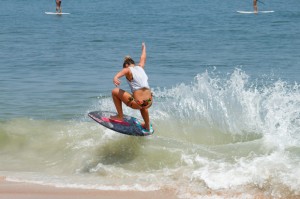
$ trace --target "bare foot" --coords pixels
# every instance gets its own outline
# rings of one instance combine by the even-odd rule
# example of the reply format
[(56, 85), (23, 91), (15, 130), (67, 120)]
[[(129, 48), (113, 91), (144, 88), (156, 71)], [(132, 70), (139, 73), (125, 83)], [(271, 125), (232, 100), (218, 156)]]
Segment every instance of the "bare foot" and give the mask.
[(146, 130), (150, 131), (150, 125), (146, 126), (145, 122), (142, 122), (141, 124), (142, 128), (146, 129)]
[(123, 121), (123, 117), (121, 117), (117, 115), (113, 116), (110, 116), (111, 121), (112, 120)]

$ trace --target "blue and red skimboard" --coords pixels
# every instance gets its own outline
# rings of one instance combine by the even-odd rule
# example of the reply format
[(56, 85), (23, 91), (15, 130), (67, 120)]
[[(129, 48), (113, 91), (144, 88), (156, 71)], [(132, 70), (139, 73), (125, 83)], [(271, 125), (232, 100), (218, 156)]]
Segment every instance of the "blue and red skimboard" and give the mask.
[(126, 115), (124, 115), (124, 117), (123, 121), (111, 119), (110, 117), (116, 115), (116, 113), (115, 112), (105, 111), (95, 111), (88, 113), (89, 118), (90, 117), (98, 123), (110, 129), (123, 134), (135, 136), (145, 136), (153, 134), (155, 132), (154, 131), (151, 124), (150, 127), (150, 131), (149, 131), (141, 126), (141, 122), (136, 118)]

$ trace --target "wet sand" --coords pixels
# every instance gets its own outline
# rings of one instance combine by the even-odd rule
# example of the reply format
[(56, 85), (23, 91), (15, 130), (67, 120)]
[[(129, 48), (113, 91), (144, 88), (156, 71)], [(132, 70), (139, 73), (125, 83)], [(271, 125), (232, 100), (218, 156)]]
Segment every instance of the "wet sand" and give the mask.
[(91, 190), (72, 188), (60, 188), (49, 186), (26, 183), (14, 182), (6, 181), (4, 177), (0, 177), (0, 199), (54, 199), (52, 198), (59, 199), (112, 199), (154, 199), (178, 199), (175, 194), (171, 191), (149, 191), (145, 192), (139, 191), (109, 191), (95, 190)]

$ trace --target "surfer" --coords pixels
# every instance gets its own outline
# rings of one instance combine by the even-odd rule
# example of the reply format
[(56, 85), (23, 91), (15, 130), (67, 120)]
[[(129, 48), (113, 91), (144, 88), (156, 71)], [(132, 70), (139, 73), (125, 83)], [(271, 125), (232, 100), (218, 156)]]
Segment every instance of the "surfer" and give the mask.
[(61, 0), (56, 0), (56, 12), (58, 13), (62, 13), (61, 2)]
[(258, 12), (257, 1), (258, 0), (253, 0), (253, 4), (254, 12), (257, 13)]
[[(142, 52), (139, 64), (136, 65), (133, 59), (129, 56), (124, 57), (123, 69), (116, 74), (113, 79), (113, 83), (117, 86), (112, 91), (112, 97), (118, 114), (115, 116), (111, 116), (111, 119), (116, 120), (123, 120), (122, 102), (133, 109), (139, 109), (144, 121), (142, 125), (144, 129), (150, 130), (150, 121), (148, 109), (152, 104), (152, 94), (148, 82), (148, 77), (144, 70), (145, 65), (146, 61), (146, 47), (145, 43), (142, 43)], [(131, 89), (132, 94), (123, 90), (117, 87), (121, 84), (121, 81), (118, 79), (122, 77), (125, 76), (129, 85)]]

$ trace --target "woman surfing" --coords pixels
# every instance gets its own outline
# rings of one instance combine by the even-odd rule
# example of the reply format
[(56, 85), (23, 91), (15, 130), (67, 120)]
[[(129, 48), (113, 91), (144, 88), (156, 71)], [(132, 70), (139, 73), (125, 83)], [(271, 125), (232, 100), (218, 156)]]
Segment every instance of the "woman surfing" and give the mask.
[[(113, 83), (117, 86), (112, 91), (112, 97), (117, 111), (117, 115), (109, 117), (113, 120), (123, 120), (123, 115), (122, 102), (133, 109), (139, 109), (141, 114), (145, 122), (141, 126), (150, 132), (150, 123), (149, 112), (148, 110), (152, 104), (153, 100), (152, 95), (148, 81), (148, 77), (144, 69), (146, 61), (146, 47), (145, 43), (142, 43), (142, 52), (139, 63), (135, 65), (135, 61), (129, 56), (124, 57), (123, 69), (116, 74), (113, 79)], [(122, 77), (125, 76), (129, 85), (131, 89), (131, 93), (125, 91), (117, 87), (121, 84), (120, 78)]]

